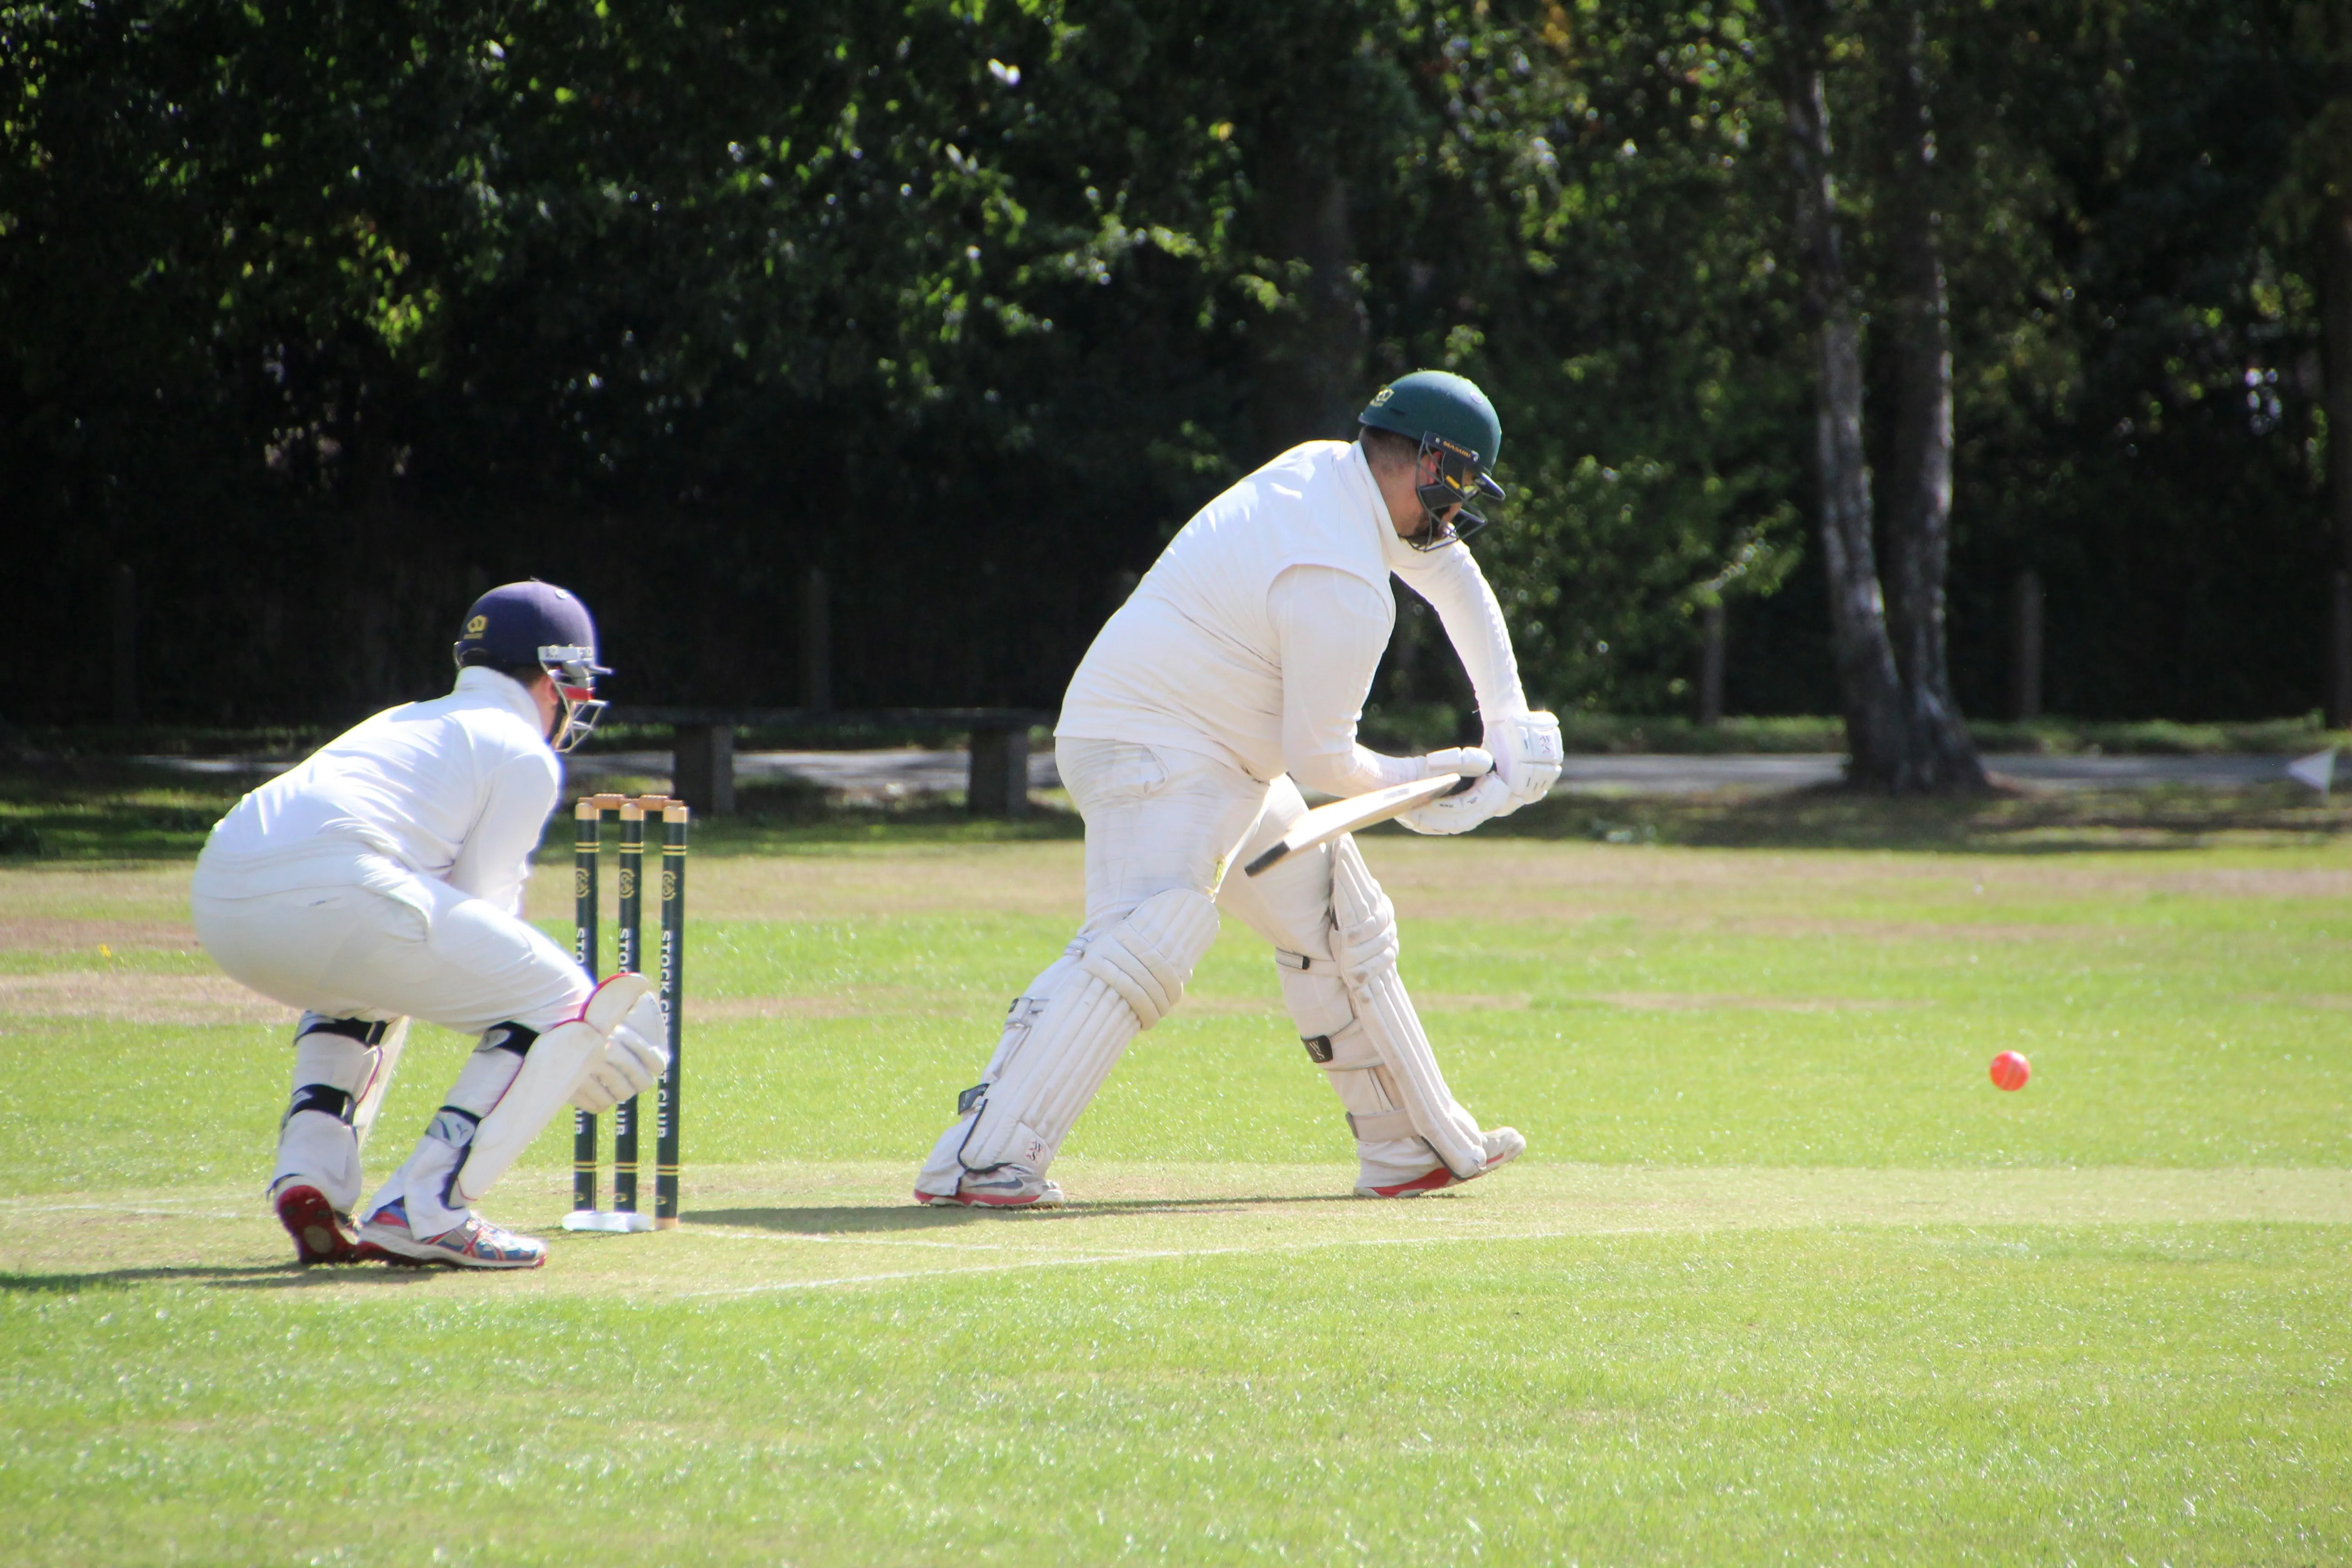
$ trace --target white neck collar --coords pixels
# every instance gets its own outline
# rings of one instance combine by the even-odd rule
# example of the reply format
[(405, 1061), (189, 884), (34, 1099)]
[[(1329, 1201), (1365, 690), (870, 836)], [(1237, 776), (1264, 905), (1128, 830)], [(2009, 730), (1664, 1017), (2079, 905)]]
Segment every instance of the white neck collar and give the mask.
[(525, 721), (537, 733), (542, 727), (539, 708), (531, 694), (521, 683), (500, 672), (483, 666), (472, 666), (458, 670), (453, 692), (492, 699)]

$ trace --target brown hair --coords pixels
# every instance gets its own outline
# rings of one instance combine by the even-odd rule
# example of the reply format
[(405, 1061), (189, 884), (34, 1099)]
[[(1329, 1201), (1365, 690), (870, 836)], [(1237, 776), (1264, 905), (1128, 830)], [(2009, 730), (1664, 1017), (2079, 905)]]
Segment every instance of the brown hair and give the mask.
[(1360, 428), (1360, 441), (1364, 448), (1369, 465), (1377, 472), (1412, 467), (1418, 460), (1420, 445), (1418, 441), (1395, 432), (1366, 425)]
[(469, 651), (460, 661), (460, 668), (486, 668), (506, 676), (529, 689), (540, 675), (550, 673), (545, 667), (535, 661), (514, 663), (496, 663), (487, 657), (483, 650), (478, 648)]

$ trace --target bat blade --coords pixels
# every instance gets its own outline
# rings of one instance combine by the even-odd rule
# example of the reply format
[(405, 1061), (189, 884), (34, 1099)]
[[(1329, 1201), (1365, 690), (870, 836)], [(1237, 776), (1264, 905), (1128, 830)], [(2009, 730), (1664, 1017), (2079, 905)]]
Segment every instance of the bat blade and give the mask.
[(1320, 846), (1346, 834), (1386, 821), (1459, 788), (1464, 776), (1448, 773), (1334, 802), (1312, 810), (1298, 819), (1282, 839), (1252, 859), (1244, 868), (1245, 876), (1255, 877), (1294, 854)]

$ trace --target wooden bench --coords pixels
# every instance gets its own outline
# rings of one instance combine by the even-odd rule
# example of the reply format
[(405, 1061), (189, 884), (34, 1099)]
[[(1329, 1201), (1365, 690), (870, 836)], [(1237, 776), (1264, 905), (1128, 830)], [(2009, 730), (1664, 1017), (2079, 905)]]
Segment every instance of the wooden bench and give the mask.
[(1027, 813), (1031, 729), (1053, 724), (1056, 715), (1049, 710), (1005, 708), (892, 709), (835, 711), (809, 709), (732, 709), (618, 706), (609, 714), (614, 723), (667, 725), (673, 731), (673, 791), (699, 815), (732, 815), (735, 809), (734, 759), (736, 731), (746, 728), (829, 733), (847, 729), (925, 730), (969, 736), (968, 806), (974, 816), (1017, 817)]

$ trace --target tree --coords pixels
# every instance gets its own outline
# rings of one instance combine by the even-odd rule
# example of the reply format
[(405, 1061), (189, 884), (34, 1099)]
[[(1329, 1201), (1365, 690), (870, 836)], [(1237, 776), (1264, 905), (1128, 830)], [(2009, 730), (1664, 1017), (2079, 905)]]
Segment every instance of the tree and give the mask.
[(1885, 526), (1896, 585), (1891, 616), (1877, 563), (1872, 470), (1864, 450), (1864, 347), (1842, 241), (1825, 77), (1828, 16), (1801, 0), (1774, 0), (1784, 58), (1781, 62), (1800, 270), (1813, 341), (1820, 530), (1853, 785), (1898, 793), (1979, 789), (1983, 770), (1952, 700), (1947, 667), (1944, 600), (1948, 554), (1952, 438), (1951, 355), (1932, 191), (1935, 142), (1925, 79), (1924, 24), (1916, 2), (1898, 7), (1891, 28), (1895, 157), (1889, 196), (1896, 238), (1895, 498)]
[(2289, 173), (2267, 205), (2271, 228), (2291, 243), (2308, 242), (2320, 296), (2322, 364), (2326, 385), (2327, 477), (2337, 558), (2331, 585), (2326, 710), (2332, 727), (2352, 727), (2352, 6), (2322, 2), (2294, 5), (2289, 44), (2294, 58), (2322, 79), (2324, 95), (2315, 110), (2300, 117)]

